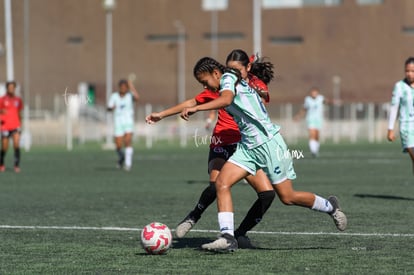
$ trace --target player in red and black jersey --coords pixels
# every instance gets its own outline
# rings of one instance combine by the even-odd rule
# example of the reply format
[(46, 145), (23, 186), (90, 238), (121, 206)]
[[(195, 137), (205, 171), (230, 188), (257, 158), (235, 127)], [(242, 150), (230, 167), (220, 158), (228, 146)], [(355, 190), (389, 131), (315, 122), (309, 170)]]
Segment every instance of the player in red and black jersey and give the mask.
[(13, 81), (6, 83), (7, 94), (0, 98), (0, 120), (1, 124), (0, 128), (1, 138), (0, 165), (0, 172), (5, 172), (4, 158), (8, 149), (9, 140), (11, 137), (13, 141), (14, 151), (14, 168), (15, 172), (20, 172), (20, 149), (19, 145), (20, 141), (21, 125), (21, 111), (23, 107), (22, 99), (15, 95), (16, 83)]
[[(210, 178), (210, 185), (204, 189), (195, 207), (178, 226), (176, 230), (176, 236), (180, 238), (184, 237), (198, 221), (201, 217), (202, 213), (215, 201), (216, 197), (215, 181), (219, 174), (222, 167), (235, 151), (238, 143), (241, 138), (238, 126), (231, 116), (224, 109), (220, 109), (210, 142), (210, 149), (208, 163), (208, 170)], [(249, 239), (245, 236), (246, 232), (252, 229), (261, 219), (264, 213), (270, 206), (275, 196), (275, 193), (267, 177), (261, 169), (254, 176), (250, 175), (246, 179), (249, 183), (256, 191), (258, 195), (258, 199), (253, 205), (239, 227), (236, 231), (238, 235), (236, 237), (239, 241), (239, 248), (247, 247), (251, 247)], [(155, 123), (166, 117), (180, 113), (185, 108), (202, 104), (213, 100), (219, 97), (219, 92), (208, 88), (204, 85), (205, 90), (195, 97), (184, 102), (161, 112), (151, 114), (147, 116), (146, 121), (151, 124)], [(269, 96), (267, 86), (263, 81), (251, 74), (249, 76), (249, 83), (261, 96), (265, 102), (269, 102)]]

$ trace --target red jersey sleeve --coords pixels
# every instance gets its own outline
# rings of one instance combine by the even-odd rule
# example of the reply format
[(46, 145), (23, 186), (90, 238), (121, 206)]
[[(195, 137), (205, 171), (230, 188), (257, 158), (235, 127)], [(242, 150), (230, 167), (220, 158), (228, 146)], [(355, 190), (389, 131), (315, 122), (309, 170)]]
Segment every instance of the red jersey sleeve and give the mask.
[(203, 104), (213, 100), (219, 97), (219, 94), (215, 92), (211, 91), (207, 89), (205, 89), (195, 97), (196, 102), (199, 104)]
[(266, 95), (264, 98), (265, 102), (268, 103), (270, 102), (270, 96), (269, 92), (268, 87), (264, 82), (254, 75), (250, 74), (252, 75), (249, 75), (249, 86), (254, 89), (258, 91), (260, 91)]

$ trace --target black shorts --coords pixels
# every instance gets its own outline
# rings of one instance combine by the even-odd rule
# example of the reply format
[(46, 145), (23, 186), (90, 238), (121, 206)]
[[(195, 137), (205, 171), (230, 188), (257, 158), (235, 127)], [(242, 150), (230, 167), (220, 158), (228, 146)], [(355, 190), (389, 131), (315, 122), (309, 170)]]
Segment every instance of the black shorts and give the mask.
[(20, 127), (15, 129), (9, 130), (1, 130), (1, 137), (8, 138), (12, 137), (15, 133), (20, 133), (21, 131)]
[(210, 161), (216, 158), (218, 158), (222, 159), (226, 161), (231, 157), (236, 150), (237, 146), (237, 144), (230, 144), (232, 145), (227, 145), (218, 147), (210, 148), (208, 160), (208, 163), (210, 163)]

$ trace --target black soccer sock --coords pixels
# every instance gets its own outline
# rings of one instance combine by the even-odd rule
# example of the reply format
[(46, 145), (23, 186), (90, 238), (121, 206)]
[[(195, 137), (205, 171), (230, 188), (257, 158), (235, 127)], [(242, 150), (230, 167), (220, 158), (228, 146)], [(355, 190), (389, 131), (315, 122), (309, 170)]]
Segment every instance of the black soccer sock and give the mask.
[(201, 195), (197, 204), (193, 211), (190, 213), (191, 217), (198, 221), (200, 218), (202, 214), (208, 207), (210, 205), (215, 201), (216, 197), (216, 189), (215, 184), (214, 182), (210, 182), (209, 187), (205, 188)]
[(123, 164), (125, 157), (123, 150), (121, 148), (117, 148), (119, 149), (116, 149), (116, 151), (118, 155), (118, 162), (121, 166)]
[(272, 191), (266, 191), (258, 193), (258, 198), (252, 206), (244, 219), (241, 223), (239, 227), (235, 232), (235, 237), (243, 236), (250, 230), (260, 222), (263, 216), (268, 209), (271, 205), (275, 197), (275, 193), (272, 189)]
[(6, 154), (6, 151), (5, 150), (1, 150), (0, 153), (0, 165), (4, 165), (4, 158)]
[(20, 148), (15, 148), (14, 151), (14, 163), (15, 167), (19, 167), (20, 159)]

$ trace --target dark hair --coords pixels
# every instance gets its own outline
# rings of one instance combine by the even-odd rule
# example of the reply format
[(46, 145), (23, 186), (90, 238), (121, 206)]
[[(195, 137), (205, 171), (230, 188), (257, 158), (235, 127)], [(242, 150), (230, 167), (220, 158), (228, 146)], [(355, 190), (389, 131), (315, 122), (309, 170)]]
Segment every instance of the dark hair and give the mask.
[(198, 75), (204, 73), (211, 73), (215, 70), (219, 70), (223, 74), (225, 70), (225, 67), (220, 63), (214, 59), (209, 57), (203, 57), (196, 63), (193, 69), (193, 73), (195, 78), (198, 78)]
[(414, 57), (409, 57), (405, 62), (405, 66), (407, 66), (409, 64), (414, 64)]
[(7, 81), (6, 84), (6, 88), (7, 88), (11, 85), (13, 85), (15, 88), (17, 85), (15, 81)]
[(241, 76), (240, 71), (229, 68), (226, 67), (214, 59), (209, 57), (202, 57), (196, 64), (193, 69), (193, 74), (196, 79), (198, 79), (198, 76), (203, 73), (213, 73), (214, 70), (218, 70), (222, 73), (230, 73), (234, 74), (237, 78), (237, 82), (241, 81)]
[(273, 72), (274, 65), (270, 62), (264, 60), (267, 58), (262, 58), (257, 54), (252, 56), (253, 61), (249, 57), (246, 52), (240, 49), (235, 49), (227, 56), (226, 63), (232, 61), (236, 61), (240, 62), (243, 66), (247, 67), (250, 62), (251, 65), (250, 73), (254, 75), (264, 82), (267, 86), (274, 77), (274, 70)]
[(118, 86), (126, 85), (129, 86), (128, 81), (124, 79), (121, 79), (120, 81), (119, 79)]

